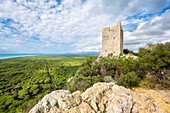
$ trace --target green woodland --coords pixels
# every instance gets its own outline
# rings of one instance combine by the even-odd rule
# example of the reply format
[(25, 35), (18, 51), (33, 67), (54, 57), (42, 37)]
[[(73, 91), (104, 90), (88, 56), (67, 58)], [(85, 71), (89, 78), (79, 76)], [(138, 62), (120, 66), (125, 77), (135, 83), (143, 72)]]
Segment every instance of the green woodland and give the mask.
[(0, 62), (0, 113), (11, 113), (22, 112), (26, 113), (27, 112), (45, 95), (49, 93), (53, 90), (62, 89), (65, 85), (66, 81), (76, 73), (80, 64), (89, 56), (30, 56), (28, 57), (22, 57), (6, 59), (1, 59)]
[[(118, 84), (129, 88), (138, 86), (142, 87), (162, 89), (169, 89), (170, 87), (170, 42), (163, 44), (147, 44), (147, 47), (143, 47), (139, 48), (139, 52), (135, 54), (132, 50), (125, 49), (123, 54), (121, 53), (117, 58), (111, 54), (107, 57), (104, 57), (97, 60), (97, 56), (35, 56), (23, 57), (6, 59), (0, 60), (0, 113), (10, 113), (21, 112), (25, 113), (29, 111), (43, 96), (49, 93), (54, 90), (63, 89), (67, 89), (73, 92), (77, 90), (84, 91), (95, 83), (98, 82), (106, 82), (105, 79), (107, 76), (107, 82), (112, 81), (113, 78)], [(137, 58), (130, 57), (126, 58), (124, 54), (131, 54), (137, 56)], [(67, 80), (72, 77), (74, 78), (70, 82), (66, 84)]]

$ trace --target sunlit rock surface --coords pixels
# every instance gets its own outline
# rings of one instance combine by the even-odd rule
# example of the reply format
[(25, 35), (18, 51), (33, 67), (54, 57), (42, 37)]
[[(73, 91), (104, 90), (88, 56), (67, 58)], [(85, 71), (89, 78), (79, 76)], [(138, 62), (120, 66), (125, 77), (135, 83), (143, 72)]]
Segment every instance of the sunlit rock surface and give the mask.
[(169, 113), (170, 111), (169, 99), (170, 95), (169, 91), (162, 91), (138, 89), (137, 88), (132, 90), (124, 88), (124, 87), (116, 85), (112, 82), (108, 83), (97, 83), (93, 85), (94, 86), (90, 88), (85, 91), (85, 92), (81, 94), (80, 90), (73, 93), (71, 93), (66, 90), (62, 90), (54, 91), (47, 95), (43, 97), (43, 99), (36, 105), (31, 109), (29, 113), (101, 113), (105, 112), (110, 113), (159, 113)]

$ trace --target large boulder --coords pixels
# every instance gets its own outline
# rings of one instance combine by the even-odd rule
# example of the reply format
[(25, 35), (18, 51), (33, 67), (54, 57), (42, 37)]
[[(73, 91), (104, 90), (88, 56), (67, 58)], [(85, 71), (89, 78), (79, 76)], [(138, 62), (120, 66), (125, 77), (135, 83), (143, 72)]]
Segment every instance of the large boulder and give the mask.
[(170, 111), (170, 107), (166, 100), (157, 99), (156, 97), (151, 97), (151, 93), (150, 95), (146, 95), (142, 93), (138, 93), (134, 92), (131, 90), (121, 86), (116, 85), (112, 82), (108, 83), (102, 82), (104, 83), (97, 83), (92, 86), (94, 87), (89, 88), (83, 93), (81, 94), (80, 90), (73, 93), (71, 93), (66, 90), (62, 90), (54, 91), (47, 95), (36, 105), (28, 112), (31, 113), (105, 113), (103, 112), (112, 113), (146, 113), (144, 112), (150, 113), (154, 113), (152, 112), (158, 113), (165, 112), (169, 113)]

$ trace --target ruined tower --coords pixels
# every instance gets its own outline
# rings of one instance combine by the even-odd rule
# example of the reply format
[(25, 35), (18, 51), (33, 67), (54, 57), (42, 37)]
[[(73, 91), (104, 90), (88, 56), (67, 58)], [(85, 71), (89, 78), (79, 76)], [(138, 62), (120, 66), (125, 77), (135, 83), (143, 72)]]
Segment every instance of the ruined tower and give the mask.
[(121, 26), (121, 22), (119, 22), (121, 21), (117, 22), (117, 25), (112, 27), (112, 28), (109, 27), (103, 28), (102, 33), (102, 48), (100, 53), (99, 56), (105, 57), (112, 53), (114, 54), (112, 55), (120, 55), (118, 54), (123, 53), (123, 28)]

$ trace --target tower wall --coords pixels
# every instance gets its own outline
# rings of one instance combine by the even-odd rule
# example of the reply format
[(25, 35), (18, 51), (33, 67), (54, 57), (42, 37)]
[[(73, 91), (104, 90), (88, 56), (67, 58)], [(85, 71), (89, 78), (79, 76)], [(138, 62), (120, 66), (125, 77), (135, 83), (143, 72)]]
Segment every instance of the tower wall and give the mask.
[(123, 54), (123, 30), (121, 26), (121, 22), (119, 22), (118, 21), (117, 26), (113, 26), (112, 28), (109, 27), (103, 28), (102, 33), (102, 48), (99, 56), (105, 57), (112, 53), (114, 54), (112, 55), (118, 55), (122, 52)]

